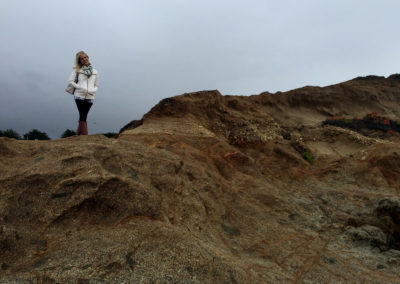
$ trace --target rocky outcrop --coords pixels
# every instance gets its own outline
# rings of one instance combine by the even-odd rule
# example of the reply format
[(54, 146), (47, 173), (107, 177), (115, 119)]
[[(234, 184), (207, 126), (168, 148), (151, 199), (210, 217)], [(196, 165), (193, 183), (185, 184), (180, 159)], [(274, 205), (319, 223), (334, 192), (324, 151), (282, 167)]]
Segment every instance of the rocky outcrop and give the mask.
[(400, 258), (399, 211), (400, 166), (397, 159), (400, 150), (398, 134), (383, 136), (367, 136), (350, 130), (320, 124), (327, 116), (344, 114), (354, 116), (376, 111), (395, 120), (399, 119), (400, 82), (396, 74), (387, 78), (367, 76), (324, 88), (307, 87), (289, 92), (246, 97), (221, 95), (218, 91), (205, 91), (164, 99), (144, 116), (142, 120), (130, 123), (115, 140), (97, 134), (49, 141), (20, 141), (0, 137), (0, 282), (69, 283), (234, 283), (398, 283)]

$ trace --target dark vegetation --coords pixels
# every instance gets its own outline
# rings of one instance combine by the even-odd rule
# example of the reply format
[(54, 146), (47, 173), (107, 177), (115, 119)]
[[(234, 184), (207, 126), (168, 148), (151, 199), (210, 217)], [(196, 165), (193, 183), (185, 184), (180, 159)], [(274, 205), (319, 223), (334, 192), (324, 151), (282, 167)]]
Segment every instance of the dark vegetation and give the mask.
[(355, 131), (362, 132), (363, 129), (379, 130), (390, 133), (396, 132), (400, 132), (400, 124), (397, 122), (386, 117), (378, 116), (376, 112), (373, 112), (366, 115), (362, 118), (355, 117), (351, 119), (342, 117), (333, 117), (329, 118), (322, 122), (323, 125), (332, 125), (351, 129)]
[(0, 130), (0, 137), (5, 137), (12, 138), (20, 140), (22, 139), (25, 140), (36, 140), (34, 139), (41, 140), (50, 140), (49, 136), (44, 132), (42, 132), (36, 129), (32, 129), (32, 130), (26, 133), (21, 137), (17, 132), (12, 129), (9, 129), (5, 130)]
[(15, 131), (12, 129), (7, 129), (5, 130), (0, 130), (0, 137), (5, 137), (17, 139), (21, 139), (20, 135)]
[(70, 129), (66, 129), (63, 133), (60, 138), (65, 138), (70, 137), (75, 135), (76, 133), (75, 131)]
[(32, 129), (31, 131), (23, 135), (23, 139), (26, 140), (50, 140), (49, 136), (44, 132), (42, 132), (36, 129)]
[(307, 149), (298, 142), (291, 142), (291, 144), (290, 144), (303, 158), (303, 159), (307, 160), (310, 164), (313, 164), (314, 162), (314, 158), (309, 150)]
[(109, 138), (117, 138), (118, 137), (118, 133), (110, 132), (106, 132), (108, 133), (103, 133), (103, 135)]
[[(22, 136), (18, 134), (15, 130), (11, 129), (8, 129), (4, 130), (0, 130), (0, 137), (4, 137), (11, 138), (19, 140), (51, 140), (47, 133), (43, 132), (40, 131), (36, 129), (32, 129), (32, 130), (22, 135)], [(66, 129), (62, 134), (60, 138), (65, 138), (69, 137), (74, 136), (76, 132), (75, 131), (70, 129)], [(109, 138), (116, 138), (118, 137), (118, 133), (110, 132), (106, 132), (108, 133), (103, 133), (103, 135)]]
[(292, 139), (290, 132), (289, 132), (285, 130), (282, 133), (282, 137), (286, 140), (290, 140), (291, 142), (290, 144), (292, 147), (294, 149), (306, 160), (311, 164), (315, 163), (314, 162), (314, 158), (310, 150), (309, 150), (301, 143)]

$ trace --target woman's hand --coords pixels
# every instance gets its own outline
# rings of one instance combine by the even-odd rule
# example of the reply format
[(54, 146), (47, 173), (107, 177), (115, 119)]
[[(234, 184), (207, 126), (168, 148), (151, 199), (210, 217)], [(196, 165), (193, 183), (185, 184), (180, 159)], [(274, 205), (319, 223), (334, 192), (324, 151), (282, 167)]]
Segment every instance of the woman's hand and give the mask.
[(96, 92), (97, 92), (98, 88), (99, 87), (95, 86), (93, 87), (89, 87), (88, 93), (93, 94)]

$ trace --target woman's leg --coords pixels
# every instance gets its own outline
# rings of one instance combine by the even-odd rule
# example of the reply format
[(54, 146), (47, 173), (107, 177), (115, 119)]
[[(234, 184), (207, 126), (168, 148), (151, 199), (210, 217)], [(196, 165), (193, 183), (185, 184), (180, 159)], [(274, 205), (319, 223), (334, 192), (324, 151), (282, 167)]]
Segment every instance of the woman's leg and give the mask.
[(77, 128), (75, 136), (76, 135), (82, 135), (83, 133), (83, 129), (84, 125), (83, 127), (84, 122), (80, 121), (78, 121), (79, 125), (78, 123), (78, 128)]
[[(93, 104), (87, 101), (81, 100), (75, 100), (75, 101), (77, 105), (79, 113), (79, 126), (77, 131), (77, 135), (78, 135), (83, 134), (81, 135), (86, 135), (88, 134), (87, 125), (87, 121), (86, 123), (88, 113), (92, 105)], [(79, 134), (78, 134), (78, 130), (80, 130)]]
[(80, 135), (81, 133), (81, 124), (79, 120), (78, 125), (78, 127), (76, 131), (75, 135)]
[(78, 124), (79, 122), (78, 127), (76, 131), (76, 135), (81, 135), (82, 133), (82, 124), (80, 118), (81, 118), (82, 108), (83, 110), (81, 100), (75, 99), (76, 104), (79, 112), (79, 117), (80, 117), (78, 122)]

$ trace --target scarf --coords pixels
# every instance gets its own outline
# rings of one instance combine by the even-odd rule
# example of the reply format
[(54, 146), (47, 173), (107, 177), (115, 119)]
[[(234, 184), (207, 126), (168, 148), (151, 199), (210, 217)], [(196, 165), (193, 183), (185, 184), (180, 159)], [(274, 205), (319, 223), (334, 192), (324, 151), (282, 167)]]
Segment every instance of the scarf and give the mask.
[(81, 69), (81, 73), (89, 77), (93, 74), (93, 69), (91, 65), (87, 66), (83, 66)]

